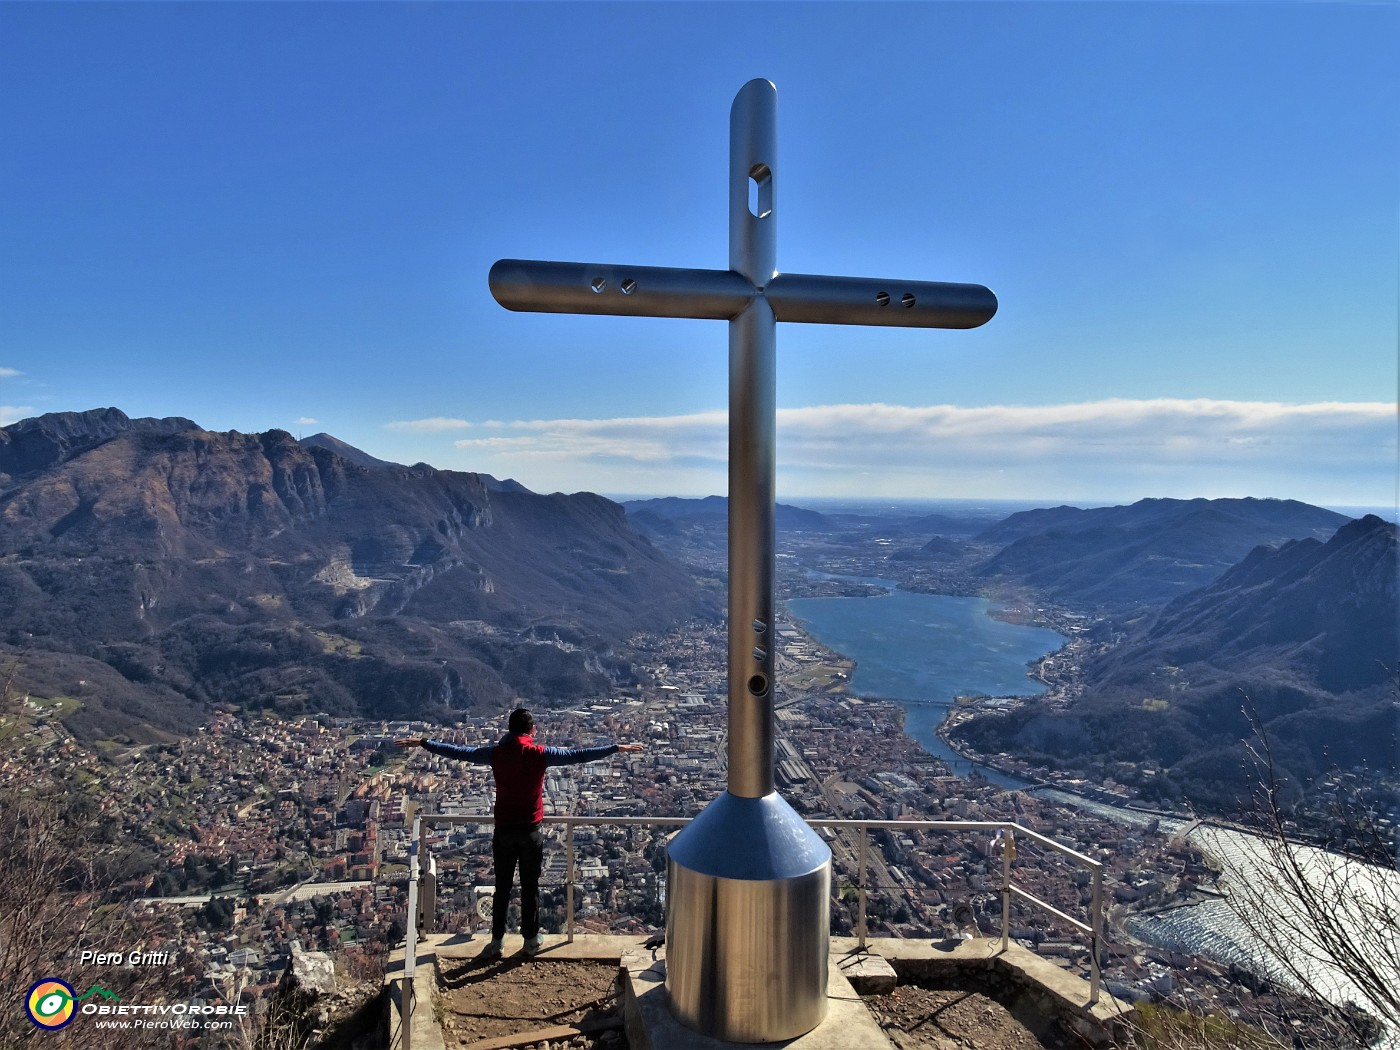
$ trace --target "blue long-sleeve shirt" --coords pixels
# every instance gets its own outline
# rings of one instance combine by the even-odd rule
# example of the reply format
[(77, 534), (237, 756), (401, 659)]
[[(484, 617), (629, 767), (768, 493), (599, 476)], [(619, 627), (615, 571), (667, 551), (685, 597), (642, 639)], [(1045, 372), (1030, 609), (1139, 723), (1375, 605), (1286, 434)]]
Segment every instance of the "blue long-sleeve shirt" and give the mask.
[(496, 745), (470, 747), (432, 740), (424, 741), (424, 748), (443, 757), (479, 764), (491, 764), (496, 786), (494, 813), (498, 824), (537, 824), (543, 820), (543, 787), (546, 767), (582, 763), (607, 757), (619, 751), (617, 744), (575, 749), (539, 746), (528, 734), (507, 733)]

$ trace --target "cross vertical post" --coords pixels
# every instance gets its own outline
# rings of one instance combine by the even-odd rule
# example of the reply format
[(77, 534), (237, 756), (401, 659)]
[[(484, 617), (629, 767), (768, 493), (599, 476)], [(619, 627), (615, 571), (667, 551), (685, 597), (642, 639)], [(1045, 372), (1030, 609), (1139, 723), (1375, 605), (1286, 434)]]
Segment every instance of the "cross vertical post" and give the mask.
[(672, 1011), (682, 1023), (716, 1039), (752, 1043), (792, 1039), (816, 1027), (825, 1018), (829, 946), (831, 851), (775, 789), (773, 704), (776, 693), (775, 567), (776, 322), (971, 329), (988, 321), (997, 309), (995, 295), (980, 285), (779, 273), (776, 252), (776, 88), (765, 79), (744, 84), (730, 109), (729, 270), (711, 270), (502, 259), (493, 265), (488, 279), (493, 296), (508, 310), (712, 319), (729, 321), (728, 632), (728, 789), (670, 841), (667, 859), (666, 986)]
[[(761, 294), (776, 273), (776, 221), (773, 195), (776, 140), (774, 90), (767, 81), (752, 81), (736, 96), (731, 113), (729, 183), (730, 269), (746, 278), (759, 293), (729, 325), (728, 514), (728, 791), (737, 796), (760, 799), (774, 791), (773, 697), (775, 688), (774, 607), (776, 392), (776, 323), (771, 306)], [(755, 205), (750, 208), (751, 182)]]

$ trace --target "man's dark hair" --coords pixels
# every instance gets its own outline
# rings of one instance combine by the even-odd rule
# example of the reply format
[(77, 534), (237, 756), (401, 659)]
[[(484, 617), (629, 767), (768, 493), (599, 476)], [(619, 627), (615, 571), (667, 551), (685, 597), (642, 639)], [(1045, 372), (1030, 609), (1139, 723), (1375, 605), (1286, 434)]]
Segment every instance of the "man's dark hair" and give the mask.
[(508, 731), (517, 734), (528, 734), (532, 732), (534, 725), (533, 717), (527, 709), (517, 708), (510, 713), (508, 724)]

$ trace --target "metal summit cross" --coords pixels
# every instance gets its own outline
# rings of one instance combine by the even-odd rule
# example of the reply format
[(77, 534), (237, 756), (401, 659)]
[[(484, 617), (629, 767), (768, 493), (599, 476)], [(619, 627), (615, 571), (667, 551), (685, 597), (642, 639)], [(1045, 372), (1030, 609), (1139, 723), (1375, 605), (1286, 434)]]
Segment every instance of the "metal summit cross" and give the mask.
[(774, 790), (774, 538), (777, 321), (933, 328), (972, 328), (989, 321), (998, 306), (992, 292), (978, 285), (788, 274), (778, 272), (776, 256), (776, 88), (768, 80), (754, 79), (742, 87), (731, 108), (729, 178), (729, 270), (716, 270), (502, 260), (491, 267), (489, 284), (496, 301), (510, 310), (727, 320), (729, 324), (728, 634), (728, 789), (672, 840), (668, 850), (666, 987), (677, 1019), (709, 1036), (736, 1042), (770, 1042), (793, 1038), (821, 1024), (826, 1012), (831, 850)]

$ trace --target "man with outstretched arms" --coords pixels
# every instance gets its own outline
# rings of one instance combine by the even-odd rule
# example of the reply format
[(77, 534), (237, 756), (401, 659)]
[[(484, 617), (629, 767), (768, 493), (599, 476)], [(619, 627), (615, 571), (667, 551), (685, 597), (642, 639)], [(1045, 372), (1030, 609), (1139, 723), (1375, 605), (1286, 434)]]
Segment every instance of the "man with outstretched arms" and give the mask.
[(520, 707), (510, 713), (506, 735), (495, 745), (470, 747), (421, 738), (404, 738), (394, 741), (399, 747), (420, 747), (443, 757), (491, 766), (495, 785), (493, 852), (495, 879), (491, 940), (481, 954), (484, 959), (501, 955), (515, 868), (519, 864), (521, 887), (521, 928), (527, 954), (535, 954), (541, 945), (538, 916), (538, 887), (543, 855), (542, 823), (544, 816), (543, 788), (547, 766), (589, 762), (618, 753), (642, 751), (642, 744), (615, 744), (574, 749), (541, 746), (532, 740), (534, 721), (530, 711)]

